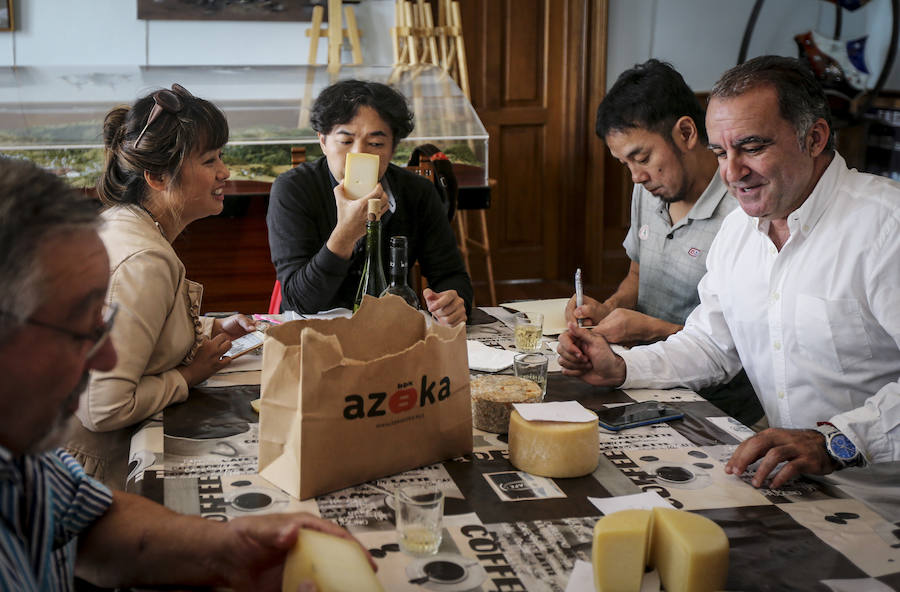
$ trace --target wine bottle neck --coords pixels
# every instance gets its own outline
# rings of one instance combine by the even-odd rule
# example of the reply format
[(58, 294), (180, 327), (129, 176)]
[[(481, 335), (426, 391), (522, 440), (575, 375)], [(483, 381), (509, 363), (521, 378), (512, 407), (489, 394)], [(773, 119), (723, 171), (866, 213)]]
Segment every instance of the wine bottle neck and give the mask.
[(381, 224), (379, 220), (369, 220), (366, 225), (366, 247), (367, 253), (373, 254), (377, 252), (380, 253)]
[(401, 247), (397, 247), (392, 244), (390, 248), (390, 275), (392, 284), (406, 284), (408, 272), (408, 260), (405, 245)]

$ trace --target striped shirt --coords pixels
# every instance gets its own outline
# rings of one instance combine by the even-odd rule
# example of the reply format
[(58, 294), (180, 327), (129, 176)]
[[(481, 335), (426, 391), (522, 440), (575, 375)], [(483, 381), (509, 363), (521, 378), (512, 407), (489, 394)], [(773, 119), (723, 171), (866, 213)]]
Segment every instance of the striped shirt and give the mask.
[(64, 450), (58, 449), (40, 454), (15, 457), (5, 448), (0, 447), (0, 591), (68, 591), (74, 589), (73, 579), (78, 535), (106, 512), (112, 502), (112, 494), (106, 487), (86, 475), (81, 465)]

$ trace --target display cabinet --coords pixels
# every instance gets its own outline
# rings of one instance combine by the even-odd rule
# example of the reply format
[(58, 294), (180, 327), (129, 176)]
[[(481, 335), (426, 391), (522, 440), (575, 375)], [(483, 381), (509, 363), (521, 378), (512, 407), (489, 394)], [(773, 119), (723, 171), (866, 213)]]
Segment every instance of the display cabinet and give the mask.
[(450, 157), (461, 186), (460, 201), (463, 207), (487, 207), (489, 201), (487, 159), (489, 137), (471, 104), (444, 70), (430, 66), (406, 67), (344, 67), (335, 75), (322, 66), (184, 67), (111, 67), (98, 70), (81, 67), (30, 67), (0, 68), (0, 154), (30, 159), (83, 187), (93, 187), (103, 166), (102, 121), (109, 109), (118, 104), (131, 104), (141, 95), (177, 82), (196, 95), (212, 101), (223, 110), (230, 124), (230, 140), (223, 156), (232, 173), (224, 214), (192, 223), (174, 244), (188, 271), (188, 277), (205, 285), (202, 311), (265, 311), (275, 278), (269, 255), (265, 219), (269, 182), (291, 166), (291, 147), (305, 147), (308, 161), (321, 155), (317, 137), (309, 125), (309, 109), (321, 90), (337, 80), (355, 78), (391, 84), (407, 97), (415, 114), (415, 130), (399, 144), (394, 161), (404, 166), (414, 146), (427, 142), (435, 144)]
[(443, 70), (430, 66), (406, 67), (344, 67), (334, 75), (324, 66), (262, 66), (190, 67), (111, 67), (100, 70), (81, 67), (30, 67), (0, 68), (0, 151), (28, 157), (67, 176), (77, 185), (92, 185), (102, 165), (101, 123), (106, 112), (117, 104), (132, 104), (137, 97), (177, 82), (198, 96), (211, 100), (226, 113), (232, 134), (225, 154), (235, 179), (269, 180), (290, 166), (290, 146), (306, 146), (311, 159), (319, 154), (317, 137), (309, 125), (309, 108), (320, 91), (336, 80), (354, 78), (377, 81), (392, 85), (408, 98), (416, 116), (414, 132), (400, 144), (394, 161), (402, 165), (415, 145), (428, 141), (437, 145), (456, 163), (464, 164), (467, 185), (487, 185), (487, 132), (466, 97)]

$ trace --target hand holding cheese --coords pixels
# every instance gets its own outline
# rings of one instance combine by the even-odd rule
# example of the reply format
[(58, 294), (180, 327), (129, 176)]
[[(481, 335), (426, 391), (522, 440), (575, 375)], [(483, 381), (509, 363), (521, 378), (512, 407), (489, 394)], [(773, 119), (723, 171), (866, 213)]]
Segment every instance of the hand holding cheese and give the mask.
[(282, 592), (296, 592), (302, 581), (314, 581), (317, 592), (384, 592), (362, 548), (355, 541), (312, 530), (301, 530), (298, 535), (297, 542), (286, 558), (283, 575)]
[(337, 217), (336, 225), (328, 239), (326, 245), (331, 252), (345, 259), (349, 259), (358, 240), (365, 235), (368, 199), (359, 199), (365, 197), (380, 200), (382, 215), (388, 206), (388, 198), (378, 182), (378, 156), (360, 153), (351, 153), (346, 155), (345, 174), (343, 180), (334, 189)]
[(596, 592), (639, 592), (646, 563), (657, 568), (666, 592), (713, 592), (724, 588), (727, 577), (729, 546), (725, 533), (716, 523), (698, 514), (667, 508), (655, 508), (651, 510), (625, 510), (602, 517), (595, 525), (592, 558)]

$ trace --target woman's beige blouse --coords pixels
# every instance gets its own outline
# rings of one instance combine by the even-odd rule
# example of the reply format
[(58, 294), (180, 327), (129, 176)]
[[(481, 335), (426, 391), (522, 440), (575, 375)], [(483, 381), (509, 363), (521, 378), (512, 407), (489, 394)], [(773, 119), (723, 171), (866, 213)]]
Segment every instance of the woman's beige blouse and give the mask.
[(68, 445), (90, 474), (114, 487), (123, 488), (132, 426), (150, 417), (169, 405), (186, 400), (189, 389), (182, 375), (176, 368), (192, 359), (204, 334), (208, 336), (212, 326), (212, 319), (200, 319), (199, 314), (202, 286), (186, 279), (184, 266), (171, 246), (146, 212), (135, 206), (120, 206), (104, 212), (100, 234), (109, 254), (111, 275), (107, 302), (117, 302), (119, 309), (111, 335), (118, 357), (117, 365), (110, 371), (93, 373), (76, 414), (84, 429), (75, 429)]

